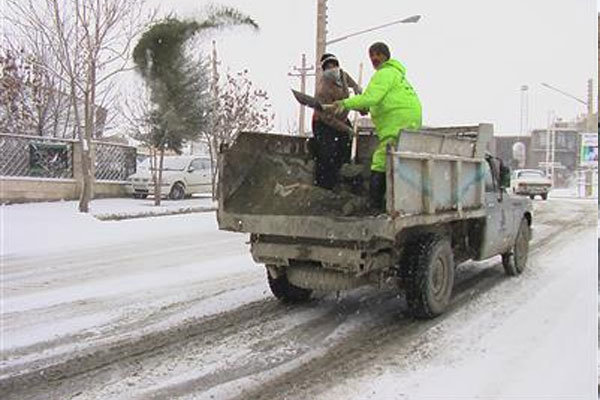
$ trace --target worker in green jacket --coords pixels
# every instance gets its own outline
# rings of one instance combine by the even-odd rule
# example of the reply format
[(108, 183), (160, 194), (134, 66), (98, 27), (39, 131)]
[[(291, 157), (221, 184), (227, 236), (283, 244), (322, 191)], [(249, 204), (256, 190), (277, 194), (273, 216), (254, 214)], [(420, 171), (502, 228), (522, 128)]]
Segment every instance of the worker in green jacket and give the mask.
[(415, 130), (420, 128), (422, 123), (422, 115), (421, 104), (415, 91), (406, 78), (406, 69), (399, 61), (390, 58), (390, 50), (386, 44), (378, 42), (369, 47), (369, 57), (376, 71), (363, 93), (331, 104), (324, 105), (324, 110), (337, 114), (349, 110), (369, 111), (375, 128), (379, 143), (373, 154), (371, 163), (370, 196), (371, 207), (377, 210), (383, 210), (386, 186), (386, 148), (388, 144), (395, 144), (401, 131), (405, 129)]

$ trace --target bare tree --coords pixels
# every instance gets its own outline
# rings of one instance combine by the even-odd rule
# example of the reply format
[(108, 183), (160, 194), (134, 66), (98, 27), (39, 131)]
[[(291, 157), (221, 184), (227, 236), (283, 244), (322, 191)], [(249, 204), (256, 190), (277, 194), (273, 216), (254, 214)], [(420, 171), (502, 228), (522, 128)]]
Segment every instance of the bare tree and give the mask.
[(83, 182), (79, 205), (79, 212), (88, 212), (94, 184), (91, 142), (96, 129), (96, 121), (100, 116), (99, 111), (113, 99), (115, 85), (112, 84), (116, 75), (128, 69), (128, 58), (134, 38), (141, 32), (144, 22), (153, 17), (154, 13), (144, 14), (145, 0), (8, 0), (7, 17), (12, 29), (33, 48), (39, 47), (41, 42), (55, 62), (40, 65), (66, 86), (73, 117), (75, 132), (81, 143)]
[(220, 147), (223, 143), (228, 143), (241, 131), (256, 131), (269, 132), (273, 127), (274, 116), (267, 92), (256, 88), (248, 76), (248, 69), (233, 74), (228, 72), (223, 82), (219, 84), (219, 75), (214, 67), (213, 92), (214, 103), (211, 111), (212, 115), (211, 122), (208, 129), (203, 132), (203, 138), (209, 150), (211, 162), (212, 191), (214, 200), (217, 192), (216, 187), (217, 183), (218, 159), (217, 155)]
[(0, 50), (0, 131), (54, 137), (67, 137), (67, 130), (70, 134), (68, 115), (70, 111), (68, 95), (65, 91), (63, 82), (50, 73), (47, 69), (42, 67), (50, 62), (44, 52), (38, 53), (31, 53), (22, 48), (18, 48), (7, 41), (8, 45)]

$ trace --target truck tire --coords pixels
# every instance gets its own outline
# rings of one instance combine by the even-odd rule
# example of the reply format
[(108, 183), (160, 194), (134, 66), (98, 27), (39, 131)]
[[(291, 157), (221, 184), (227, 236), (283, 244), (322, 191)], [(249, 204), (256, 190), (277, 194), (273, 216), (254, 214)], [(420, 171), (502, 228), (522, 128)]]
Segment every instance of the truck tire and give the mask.
[(510, 276), (515, 276), (522, 273), (527, 263), (529, 247), (529, 241), (531, 237), (530, 227), (526, 218), (522, 218), (515, 242), (509, 252), (502, 254), (502, 263), (506, 274)]
[(533, 200), (535, 199), (535, 195), (529, 195), (530, 199)]
[(270, 289), (274, 296), (283, 303), (289, 304), (290, 303), (298, 303), (307, 301), (310, 297), (312, 293), (312, 290), (301, 288), (291, 284), (284, 273), (276, 278), (273, 278), (267, 269), (267, 276)]
[(547, 200), (548, 196), (548, 195), (549, 194), (545, 193), (541, 195), (542, 199), (543, 200)]
[(423, 319), (433, 318), (443, 313), (447, 307), (450, 301), (454, 279), (455, 268), (452, 249), (448, 239), (436, 234), (427, 234), (408, 244), (404, 259), (406, 266), (404, 277), (406, 285), (406, 298), (409, 310), (412, 316)]

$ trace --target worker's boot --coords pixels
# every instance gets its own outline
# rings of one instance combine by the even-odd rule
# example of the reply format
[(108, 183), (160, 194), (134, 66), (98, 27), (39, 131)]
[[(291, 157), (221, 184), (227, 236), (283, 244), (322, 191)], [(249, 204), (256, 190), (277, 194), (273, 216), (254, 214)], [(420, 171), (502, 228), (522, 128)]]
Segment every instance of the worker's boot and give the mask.
[(370, 179), (369, 196), (369, 211), (374, 214), (385, 213), (385, 202), (386, 182), (386, 178), (385, 173), (379, 172), (371, 171)]

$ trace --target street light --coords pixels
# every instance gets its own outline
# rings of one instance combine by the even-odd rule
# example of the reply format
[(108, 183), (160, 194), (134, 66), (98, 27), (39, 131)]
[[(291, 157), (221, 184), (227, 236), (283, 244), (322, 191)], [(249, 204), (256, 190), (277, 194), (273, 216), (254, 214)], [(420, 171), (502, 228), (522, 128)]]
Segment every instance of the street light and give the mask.
[[(366, 29), (331, 40), (326, 40), (327, 32), (326, 28), (327, 20), (327, 0), (317, 0), (317, 24), (316, 47), (316, 63), (318, 64), (321, 57), (326, 51), (326, 46), (356, 36), (390, 26), (402, 23), (416, 23), (421, 19), (421, 15), (415, 15), (381, 25)], [(319, 68), (316, 68), (315, 75), (316, 75), (315, 84), (315, 89), (321, 77), (321, 72)]]
[(410, 17), (388, 23), (371, 28), (370, 28), (350, 34), (334, 39), (325, 42), (325, 45), (329, 45), (343, 40), (379, 29), (383, 28), (397, 24), (404, 23), (417, 23), (421, 19), (421, 15), (415, 15)]
[(542, 82), (541, 85), (547, 88), (557, 92), (578, 102), (586, 106), (587, 108), (586, 124), (586, 128), (589, 132), (596, 129), (596, 124), (593, 118), (594, 111), (593, 106), (593, 80), (589, 78), (588, 83), (588, 99), (589, 100), (585, 101), (567, 92), (553, 86), (547, 83)]
[(560, 89), (557, 88), (549, 84), (542, 82), (541, 85), (564, 95), (581, 103), (587, 106), (588, 102), (585, 101)]
[(526, 85), (522, 85), (520, 89), (521, 93), (521, 99), (520, 132), (520, 137), (527, 133), (528, 129), (529, 102), (528, 97), (528, 93), (529, 87)]
[[(541, 83), (542, 86), (557, 92), (582, 104), (586, 105), (587, 109), (586, 126), (586, 130), (591, 132), (595, 127), (596, 123), (593, 120), (593, 79), (588, 79), (588, 101), (585, 101), (569, 93), (544, 82)], [(547, 134), (550, 135), (551, 145), (551, 161), (552, 179), (554, 184), (555, 148), (555, 131), (554, 122), (552, 121)], [(548, 165), (548, 146), (546, 149), (546, 155), (547, 163)], [(546, 169), (548, 169), (547, 165)]]

